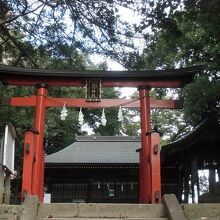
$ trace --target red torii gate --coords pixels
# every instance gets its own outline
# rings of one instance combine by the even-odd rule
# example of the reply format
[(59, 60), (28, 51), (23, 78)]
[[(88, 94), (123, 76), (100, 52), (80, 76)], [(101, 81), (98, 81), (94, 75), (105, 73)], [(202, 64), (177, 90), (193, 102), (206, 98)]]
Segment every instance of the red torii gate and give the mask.
[[(22, 195), (38, 195), (42, 203), (43, 199), (44, 177), (44, 148), (43, 143), (46, 112), (46, 107), (62, 107), (65, 101), (67, 106), (90, 108), (103, 108), (115, 106), (120, 106), (132, 108), (140, 107), (141, 131), (141, 138), (142, 144), (140, 152), (140, 203), (160, 203), (161, 195), (160, 164), (160, 157), (159, 144), (160, 138), (157, 132), (151, 131), (150, 120), (150, 108), (179, 108), (182, 106), (180, 101), (170, 100), (158, 100), (149, 97), (149, 92), (151, 87), (158, 88), (176, 88), (184, 86), (184, 84), (191, 82), (195, 74), (200, 71), (200, 67), (193, 67), (170, 70), (140, 71), (65, 71), (21, 68), (5, 66), (0, 66), (0, 79), (3, 84), (10, 85), (35, 86), (37, 89), (36, 95), (28, 97), (21, 97), (1, 98), (1, 105), (22, 106), (30, 106), (35, 107), (35, 114), (34, 129), (29, 129), (25, 132), (24, 151), (22, 186)], [(99, 102), (88, 102), (84, 99), (68, 98), (53, 98), (48, 96), (48, 86), (85, 86), (87, 80), (100, 80), (102, 87), (137, 87), (139, 91), (139, 101), (130, 102), (122, 99), (103, 99)]]

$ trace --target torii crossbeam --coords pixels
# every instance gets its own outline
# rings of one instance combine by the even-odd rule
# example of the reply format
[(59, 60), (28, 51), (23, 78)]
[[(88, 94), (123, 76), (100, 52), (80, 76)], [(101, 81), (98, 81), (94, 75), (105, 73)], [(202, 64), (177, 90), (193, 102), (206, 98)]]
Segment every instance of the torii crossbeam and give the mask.
[[(160, 142), (159, 134), (155, 132), (151, 132), (150, 119), (150, 108), (182, 108), (182, 102), (173, 100), (158, 100), (149, 97), (149, 92), (152, 87), (157, 88), (177, 88), (182, 87), (187, 83), (191, 82), (195, 74), (200, 71), (201, 67), (192, 67), (172, 70), (136, 71), (68, 71), (52, 70), (32, 69), (4, 66), (0, 66), (0, 79), (3, 84), (8, 85), (35, 86), (37, 89), (36, 96), (24, 97), (12, 97), (8, 98), (4, 97), (0, 100), (2, 105), (23, 106), (35, 107), (35, 115), (34, 128), (26, 131), (25, 135), (23, 168), (22, 187), (22, 195), (37, 195), (43, 202), (44, 172), (44, 149), (43, 142), (46, 111), (46, 107), (61, 107), (65, 101), (67, 106), (73, 107), (96, 108), (102, 108), (120, 106), (131, 108), (140, 108), (141, 130), (141, 136), (142, 146), (140, 152), (140, 203), (159, 203), (161, 196), (160, 163), (159, 140)], [(48, 86), (85, 86), (87, 80), (94, 80), (100, 80), (101, 87), (136, 87), (139, 91), (139, 100), (130, 101), (123, 99), (101, 99), (100, 102), (88, 102), (84, 99), (68, 98), (53, 98), (48, 96)]]

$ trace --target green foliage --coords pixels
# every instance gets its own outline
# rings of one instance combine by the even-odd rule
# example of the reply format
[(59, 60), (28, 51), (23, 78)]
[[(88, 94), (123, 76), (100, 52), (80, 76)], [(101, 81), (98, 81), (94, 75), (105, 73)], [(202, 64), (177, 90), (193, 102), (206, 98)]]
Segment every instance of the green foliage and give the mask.
[[(161, 145), (164, 145), (168, 143), (176, 140), (188, 132), (192, 128), (189, 124), (184, 118), (184, 113), (182, 109), (151, 109), (151, 127), (152, 129), (155, 125), (162, 134)], [(133, 136), (136, 135), (140, 135), (140, 119), (139, 110), (135, 109), (123, 109), (124, 120), (121, 127), (121, 133), (124, 134)], [(159, 99), (168, 99), (172, 96), (172, 92), (176, 96), (179, 92), (179, 88), (174, 91), (167, 89), (152, 89), (149, 96)], [(134, 100), (140, 97), (136, 91), (133, 95)], [(169, 93), (169, 96), (166, 94)]]
[[(3, 41), (7, 41), (19, 51), (19, 59), (27, 59), (31, 66), (37, 67), (37, 64), (31, 58), (31, 51), (25, 50), (26, 46), (23, 42), (29, 42), (36, 47), (41, 46), (47, 47), (48, 53), (56, 45), (68, 45), (83, 52), (96, 53), (102, 53), (120, 60), (121, 56), (125, 51), (125, 47), (132, 47), (132, 33), (133, 27), (127, 22), (121, 19), (118, 10), (124, 8), (129, 8), (134, 9), (136, 6), (133, 1), (123, 1), (119, 0), (115, 1), (88, 1), (84, 0), (78, 1), (50, 1), (44, 0), (31, 2), (26, 0), (13, 0), (5, 1), (1, 0), (0, 3), (1, 8), (0, 19), (0, 37)], [(16, 37), (17, 33), (22, 33), (22, 35)]]
[(220, 81), (218, 80), (211, 80), (207, 77), (203, 76), (205, 77), (199, 77), (198, 79), (194, 80), (194, 82), (186, 86), (183, 95), (186, 99), (185, 104), (185, 118), (191, 122), (191, 124), (195, 124), (199, 122), (207, 116), (220, 119), (219, 118), (220, 114), (219, 102), (220, 98)]
[(151, 28), (152, 32), (145, 34), (146, 46), (142, 55), (143, 56), (135, 56), (136, 61), (135, 63), (141, 64), (141, 68), (153, 69), (156, 68), (172, 68), (176, 66), (186, 66), (198, 64), (205, 64), (207, 70), (211, 70), (213, 75), (216, 75), (219, 69), (219, 61), (218, 56), (220, 48), (219, 41), (219, 25), (220, 25), (218, 17), (220, 7), (217, 0), (207, 3), (207, 8), (200, 4), (202, 1), (194, 1), (189, 5), (190, 1), (186, 0), (182, 2), (182, 7), (174, 6), (179, 1), (154, 1), (155, 8), (149, 8), (148, 13), (144, 12), (142, 16), (146, 16), (145, 25)]
[(121, 126), (121, 133), (130, 136), (136, 136), (140, 135), (140, 126), (139, 115), (139, 111), (134, 109), (123, 109), (123, 115), (124, 117), (123, 122)]
[(153, 109), (151, 112), (151, 121), (153, 126), (157, 125), (159, 131), (163, 133), (162, 139), (165, 143), (174, 141), (178, 139), (183, 135), (187, 133), (191, 128), (188, 123), (184, 120), (183, 114), (183, 110), (179, 110), (161, 109)]
[[(95, 109), (84, 109), (83, 112), (85, 115), (86, 120), (89, 126), (94, 129), (94, 132), (99, 135), (105, 135), (110, 136), (119, 135), (120, 133), (120, 124), (117, 119), (118, 112), (118, 108), (114, 108), (114, 105), (113, 108), (109, 108), (105, 109), (105, 113), (107, 121), (107, 122), (106, 126), (102, 126), (101, 123), (101, 119), (102, 109), (99, 110)], [(118, 98), (119, 94), (119, 93), (112, 88), (107, 88), (109, 89), (103, 88), (102, 98)]]
[(60, 119), (60, 109), (49, 108), (47, 111), (47, 115), (45, 129), (45, 144), (46, 154), (50, 154), (62, 149), (75, 141), (75, 137), (76, 135), (80, 135), (84, 134), (80, 131), (80, 128), (78, 124), (78, 111), (75, 109), (71, 108), (67, 108), (68, 110), (68, 117), (67, 115), (65, 122)]
[[(163, 133), (162, 140), (163, 144), (177, 140), (179, 138), (190, 130), (191, 128), (184, 118), (184, 113), (182, 109), (152, 109), (151, 112), (151, 122), (152, 126), (157, 126), (159, 131)], [(180, 90), (179, 89), (175, 89), (171, 90), (171, 89), (164, 88), (162, 89), (158, 88), (156, 89), (152, 89), (150, 94), (151, 96), (156, 98), (157, 99), (162, 99), (166, 100), (171, 98), (175, 100), (176, 97), (179, 97)]]
[(135, 52), (131, 52), (129, 56), (124, 57), (124, 61), (127, 68), (132, 69), (163, 69), (179, 67), (183, 67), (197, 65), (204, 65), (204, 69), (196, 78), (194, 82), (186, 88), (182, 95), (185, 100), (184, 106), (187, 123), (194, 125), (205, 117), (210, 116), (215, 117), (216, 120), (219, 119), (219, 99), (220, 59), (219, 55), (220, 47), (220, 18), (219, 20), (220, 5), (218, 0), (207, 1), (203, 0), (199, 1), (183, 0), (184, 1), (176, 0), (170, 1), (166, 0), (158, 1), (154, 1), (150, 0), (145, 2), (142, 8), (141, 12), (144, 17), (139, 26), (136, 26), (136, 31), (145, 34), (145, 38), (146, 46), (141, 55)]
[(200, 171), (199, 174), (199, 181), (200, 191), (200, 195), (204, 194), (209, 192), (209, 186), (208, 173), (207, 175), (208, 171), (209, 170), (202, 170), (204, 171)]

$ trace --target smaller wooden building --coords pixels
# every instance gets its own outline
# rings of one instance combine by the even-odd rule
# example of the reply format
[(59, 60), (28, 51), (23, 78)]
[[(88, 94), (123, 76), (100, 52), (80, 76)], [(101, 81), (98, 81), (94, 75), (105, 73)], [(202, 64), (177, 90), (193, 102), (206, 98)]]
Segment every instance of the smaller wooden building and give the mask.
[(139, 159), (139, 154), (135, 152), (141, 146), (140, 137), (126, 137), (82, 136), (77, 138), (77, 141), (59, 152), (46, 156), (46, 163), (45, 178), (47, 191), (51, 194), (51, 202), (107, 202), (112, 203), (116, 202), (121, 203), (137, 203), (139, 199), (139, 171), (138, 167)]
[[(220, 187), (219, 182), (216, 182), (216, 174), (220, 175), (220, 126), (218, 122), (208, 118), (202, 122), (190, 132), (177, 141), (167, 145), (162, 148), (161, 153), (161, 165), (162, 181), (165, 188), (164, 190), (168, 193), (172, 193), (176, 194), (179, 201), (185, 203), (189, 203), (189, 197), (191, 197), (194, 203), (197, 196), (200, 202), (220, 202)], [(200, 170), (209, 170), (209, 183), (208, 194), (201, 196), (201, 183), (199, 179), (198, 172)]]

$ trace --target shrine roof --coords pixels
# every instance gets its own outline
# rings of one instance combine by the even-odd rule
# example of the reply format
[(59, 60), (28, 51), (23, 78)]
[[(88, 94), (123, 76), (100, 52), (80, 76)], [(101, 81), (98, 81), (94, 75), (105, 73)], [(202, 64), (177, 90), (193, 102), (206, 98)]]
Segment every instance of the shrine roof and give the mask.
[(209, 146), (213, 145), (211, 143), (219, 142), (220, 140), (220, 135), (219, 137), (220, 129), (220, 125), (216, 122), (208, 118), (207, 118), (196, 126), (194, 129), (183, 136), (179, 139), (173, 142), (162, 147), (161, 154), (161, 156), (164, 160), (165, 158), (167, 159), (173, 155), (178, 154), (182, 154), (186, 151), (192, 148), (196, 148), (197, 144), (202, 142), (207, 143), (209, 143)]
[(140, 137), (121, 137), (97, 136), (77, 136), (77, 141), (63, 149), (55, 153), (46, 156), (45, 161), (47, 165), (50, 164), (134, 164), (139, 163), (139, 155), (136, 151), (141, 145), (140, 141)]
[(34, 83), (38, 79), (39, 82), (43, 82), (45, 78), (51, 82), (53, 78), (54, 81), (62, 80), (66, 79), (67, 80), (80, 80), (91, 79), (112, 80), (146, 80), (167, 81), (171, 81), (178, 80), (179, 84), (183, 84), (191, 82), (195, 74), (200, 72), (202, 67), (200, 66), (196, 66), (184, 68), (175, 69), (157, 70), (144, 70), (122, 71), (113, 71), (91, 70), (75, 71), (69, 70), (63, 70), (41, 69), (25, 68), (8, 66), (4, 65), (0, 65), (0, 79), (2, 83), (9, 84), (15, 84), (15, 82), (10, 80), (11, 79), (16, 78), (17, 80), (32, 79), (37, 79), (31, 83)]

